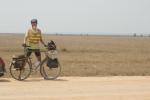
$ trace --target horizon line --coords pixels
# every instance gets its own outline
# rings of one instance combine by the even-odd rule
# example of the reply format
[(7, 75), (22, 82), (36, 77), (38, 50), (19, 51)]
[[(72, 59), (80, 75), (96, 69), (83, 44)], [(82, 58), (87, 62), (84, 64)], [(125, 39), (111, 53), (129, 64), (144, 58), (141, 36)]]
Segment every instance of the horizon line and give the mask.
[[(62, 34), (67, 35), (67, 34), (70, 35), (68, 34), (77, 35), (150, 35), (150, 32), (129, 32), (131, 33), (127, 32), (119, 32), (121, 33), (117, 32), (43, 32), (43, 34), (60, 34), (64, 35)], [(0, 34), (25, 34), (25, 32), (0, 32)]]
[[(109, 33), (105, 34), (104, 33), (102, 34), (97, 34), (83, 33), (78, 33), (78, 35), (75, 31), (75, 33), (67, 32), (67, 34), (65, 32), (65, 34), (62, 32), (59, 33), (58, 31), (57, 33), (55, 32), (51, 33), (53, 32), (49, 33), (43, 33), (46, 35), (54, 35), (58, 36), (56, 35), (60, 36), (64, 36), (62, 35), (67, 36), (68, 35), (69, 37), (69, 35), (76, 36), (132, 36), (137, 37), (135, 36), (139, 37), (138, 36), (144, 37), (142, 36), (149, 36), (150, 38), (150, 34), (139, 34), (135, 33), (129, 34), (112, 34), (114, 33), (108, 34)], [(0, 35), (4, 34), (2, 35), (6, 34), (10, 34), (13, 35), (11, 34), (20, 35), (24, 35), (25, 33), (18, 32), (17, 34), (17, 32), (13, 33), (12, 31), (12, 33), (8, 32), (7, 33), (4, 32), (0, 33)], [(91, 31), (91, 33), (92, 33), (92, 32)]]

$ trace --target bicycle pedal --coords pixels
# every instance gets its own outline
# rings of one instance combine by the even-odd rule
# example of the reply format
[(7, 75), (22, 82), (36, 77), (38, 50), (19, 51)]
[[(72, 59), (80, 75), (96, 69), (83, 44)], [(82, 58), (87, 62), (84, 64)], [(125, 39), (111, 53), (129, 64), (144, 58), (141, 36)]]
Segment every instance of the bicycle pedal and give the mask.
[(3, 74), (5, 72), (0, 72), (0, 74)]
[(31, 72), (34, 72), (34, 69), (31, 69)]
[(32, 74), (33, 73), (38, 71), (35, 69), (31, 69)]

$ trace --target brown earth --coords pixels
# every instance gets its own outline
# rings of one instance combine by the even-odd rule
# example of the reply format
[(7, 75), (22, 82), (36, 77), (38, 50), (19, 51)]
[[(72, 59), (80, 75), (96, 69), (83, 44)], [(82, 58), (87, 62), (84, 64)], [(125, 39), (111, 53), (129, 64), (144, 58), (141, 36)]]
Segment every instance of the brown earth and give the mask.
[(125, 77), (118, 76), (116, 77), (61, 77), (56, 80), (52, 81), (47, 81), (40, 78), (30, 78), (27, 80), (22, 82), (11, 79), (1, 78), (0, 81), (0, 100), (150, 100), (150, 77), (139, 76), (129, 77), (125, 76)]

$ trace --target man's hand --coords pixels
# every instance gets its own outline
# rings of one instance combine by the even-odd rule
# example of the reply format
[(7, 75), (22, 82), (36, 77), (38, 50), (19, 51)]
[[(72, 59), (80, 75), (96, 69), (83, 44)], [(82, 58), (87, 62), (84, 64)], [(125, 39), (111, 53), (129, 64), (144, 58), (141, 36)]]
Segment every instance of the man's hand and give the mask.
[(24, 43), (21, 45), (24, 47), (28, 46)]
[(46, 43), (45, 45), (44, 43), (44, 47), (47, 47)]

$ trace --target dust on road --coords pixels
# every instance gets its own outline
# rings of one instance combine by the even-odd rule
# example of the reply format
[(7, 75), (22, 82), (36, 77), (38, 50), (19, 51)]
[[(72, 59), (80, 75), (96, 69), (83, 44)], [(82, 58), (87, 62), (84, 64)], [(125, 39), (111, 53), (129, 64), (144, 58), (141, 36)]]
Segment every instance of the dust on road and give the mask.
[(48, 81), (44, 80), (41, 78), (30, 78), (27, 80), (22, 82), (11, 79), (1, 78), (0, 81), (0, 100), (150, 100), (150, 77), (148, 76), (138, 76), (130, 77), (126, 76), (122, 77), (123, 76), (119, 76), (115, 77), (61, 77), (58, 79), (54, 81)]

